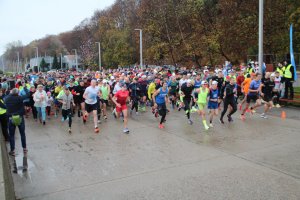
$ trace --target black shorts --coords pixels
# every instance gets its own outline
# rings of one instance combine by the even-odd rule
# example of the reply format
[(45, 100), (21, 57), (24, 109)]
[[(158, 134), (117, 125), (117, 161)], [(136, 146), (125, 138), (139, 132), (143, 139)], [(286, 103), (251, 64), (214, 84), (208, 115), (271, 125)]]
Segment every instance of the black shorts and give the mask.
[(100, 99), (100, 101), (103, 105), (104, 104), (108, 105), (108, 100)]
[(265, 102), (269, 102), (272, 101), (272, 96), (270, 95), (264, 95), (263, 99)]
[(250, 95), (252, 96), (248, 95), (247, 96), (246, 102), (249, 103), (250, 103), (252, 99), (255, 103), (257, 101), (258, 97), (257, 95), (252, 95), (254, 96)]
[(97, 111), (98, 105), (98, 103), (92, 104), (87, 104), (86, 102), (85, 107), (86, 111), (89, 113), (90, 113), (95, 110), (96, 111)]
[(143, 91), (140, 92), (140, 97), (142, 97), (147, 96), (147, 92)]

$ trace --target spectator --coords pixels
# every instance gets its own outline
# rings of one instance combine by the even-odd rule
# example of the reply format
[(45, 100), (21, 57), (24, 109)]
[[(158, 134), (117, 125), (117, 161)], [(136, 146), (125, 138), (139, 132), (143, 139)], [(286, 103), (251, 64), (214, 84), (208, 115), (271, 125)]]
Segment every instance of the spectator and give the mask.
[(10, 93), (5, 99), (5, 104), (7, 109), (8, 125), (10, 139), (10, 143), (11, 151), (8, 153), (12, 156), (15, 156), (15, 130), (18, 126), (21, 137), (21, 142), (23, 149), (23, 153), (26, 154), (27, 152), (26, 143), (25, 126), (25, 122), (24, 117), (25, 111), (23, 102), (23, 98), (19, 95), (19, 91), (17, 88), (13, 88)]

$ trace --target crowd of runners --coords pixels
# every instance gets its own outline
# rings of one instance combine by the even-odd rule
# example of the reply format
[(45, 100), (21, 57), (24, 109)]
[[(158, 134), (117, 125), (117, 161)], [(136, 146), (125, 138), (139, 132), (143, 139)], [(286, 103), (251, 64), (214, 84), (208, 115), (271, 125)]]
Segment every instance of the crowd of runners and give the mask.
[[(292, 82), (293, 74), (291, 65), (280, 62), (273, 72), (259, 72), (257, 63), (249, 62), (248, 66), (242, 66), (237, 70), (227, 66), (222, 69), (189, 69), (181, 68), (173, 71), (165, 67), (161, 67), (141, 69), (137, 68), (121, 69), (112, 69), (95, 72), (89, 71), (80, 72), (72, 71), (57, 71), (53, 72), (17, 74), (12, 77), (1, 77), (0, 104), (0, 116), (3, 135), (6, 140), (11, 142), (11, 156), (15, 153), (14, 134), (17, 126), (20, 130), (22, 145), (25, 154), (27, 152), (24, 119), (33, 117), (34, 120), (46, 126), (49, 118), (58, 118), (63, 122), (68, 122), (68, 132), (72, 133), (73, 117), (81, 118), (83, 124), (92, 119), (95, 133), (99, 133), (101, 120), (107, 120), (110, 113), (116, 118), (121, 117), (124, 123), (123, 132), (128, 134), (128, 115), (138, 115), (142, 112), (151, 111), (154, 118), (159, 118), (158, 128), (163, 129), (166, 123), (166, 116), (176, 112), (182, 112), (186, 117), (188, 124), (193, 125), (191, 113), (198, 113), (202, 121), (205, 131), (213, 127), (216, 120), (222, 124), (234, 122), (232, 116), (239, 109), (241, 121), (246, 119), (246, 113), (253, 114), (258, 107), (264, 104), (264, 111), (260, 116), (266, 120), (268, 111), (273, 107), (280, 107), (279, 98), (293, 98)], [(290, 97), (287, 96), (290, 89)]]

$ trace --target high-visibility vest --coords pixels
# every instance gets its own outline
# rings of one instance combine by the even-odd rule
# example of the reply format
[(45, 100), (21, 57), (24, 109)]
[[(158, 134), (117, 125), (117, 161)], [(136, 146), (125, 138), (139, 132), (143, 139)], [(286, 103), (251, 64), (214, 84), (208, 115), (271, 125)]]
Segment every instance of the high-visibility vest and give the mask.
[(290, 68), (293, 66), (290, 64), (285, 68), (284, 73), (284, 77), (287, 78), (292, 78), (292, 74)]
[[(0, 107), (0, 115), (2, 115), (6, 113), (6, 109)], [(0, 99), (1, 102), (4, 103), (2, 99)]]
[(281, 68), (277, 67), (276, 70), (276, 71), (280, 73), (280, 76), (283, 76), (283, 68)]

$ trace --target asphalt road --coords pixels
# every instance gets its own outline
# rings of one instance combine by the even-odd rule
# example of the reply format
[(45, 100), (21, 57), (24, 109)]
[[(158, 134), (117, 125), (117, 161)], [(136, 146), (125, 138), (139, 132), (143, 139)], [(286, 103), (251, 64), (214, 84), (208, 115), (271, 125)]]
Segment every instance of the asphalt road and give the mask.
[[(167, 117), (166, 129), (162, 130), (158, 129), (158, 121), (148, 112), (137, 116), (133, 115), (129, 121), (130, 135), (122, 134), (122, 122), (111, 117), (100, 125), (101, 130), (99, 135), (94, 133), (91, 121), (84, 126), (76, 116), (74, 120), (73, 132), (70, 136), (67, 132), (67, 123), (63, 123), (58, 119), (51, 119), (45, 127), (31, 120), (26, 121), (27, 140), (29, 152), (27, 157), (23, 157), (18, 133), (17, 137), (17, 154), (16, 159), (10, 159), (17, 198), (24, 200), (63, 200), (136, 199), (168, 199), (173, 200), (180, 199), (228, 199), (233, 200), (274, 199), (300, 199), (300, 135), (299, 110), (293, 108), (273, 109), (269, 119), (261, 119), (257, 113), (252, 116), (248, 115), (245, 122), (238, 119), (238, 114), (235, 115), (234, 123), (222, 125), (215, 120), (215, 127), (205, 132), (199, 117), (193, 113), (194, 126), (188, 125), (183, 111), (172, 111)], [(282, 109), (287, 112), (287, 119), (280, 119)]]

